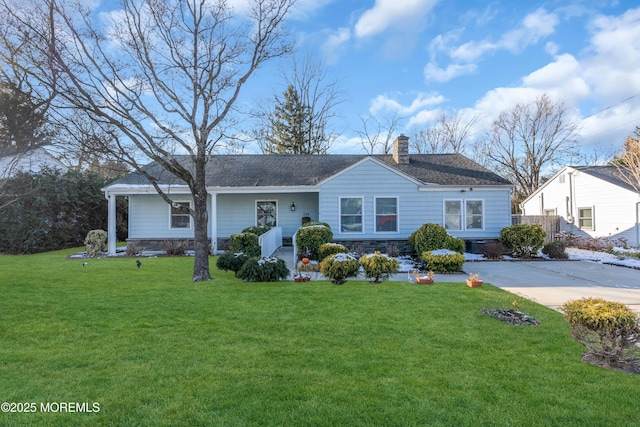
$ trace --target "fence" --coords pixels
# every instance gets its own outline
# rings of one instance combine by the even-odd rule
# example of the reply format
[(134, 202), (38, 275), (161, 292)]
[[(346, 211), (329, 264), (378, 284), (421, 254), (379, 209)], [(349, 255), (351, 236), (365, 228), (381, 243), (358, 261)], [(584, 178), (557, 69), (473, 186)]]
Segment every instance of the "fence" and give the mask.
[(556, 234), (560, 232), (561, 228), (561, 217), (557, 215), (512, 215), (512, 224), (539, 224), (546, 232), (545, 243), (553, 241)]

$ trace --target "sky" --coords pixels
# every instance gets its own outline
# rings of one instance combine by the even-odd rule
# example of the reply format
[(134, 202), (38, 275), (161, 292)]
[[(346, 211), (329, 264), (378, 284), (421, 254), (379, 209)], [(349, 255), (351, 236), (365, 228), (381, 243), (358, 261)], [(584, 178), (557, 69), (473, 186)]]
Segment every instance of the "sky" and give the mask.
[[(564, 103), (571, 119), (580, 126), (579, 147), (585, 153), (609, 154), (621, 148), (624, 141), (640, 124), (640, 4), (636, 1), (585, 0), (539, 1), (498, 0), (494, 1), (464, 0), (299, 0), (287, 24), (300, 55), (309, 55), (322, 62), (328, 80), (337, 80), (345, 100), (337, 108), (339, 118), (333, 125), (339, 136), (329, 152), (336, 153), (365, 153), (357, 133), (362, 127), (362, 118), (372, 116), (382, 121), (396, 113), (400, 120), (397, 133), (412, 134), (431, 125), (442, 114), (481, 117), (473, 134), (476, 138), (502, 112), (520, 103), (528, 103), (544, 93)], [(284, 90), (273, 77), (277, 70), (286, 70), (287, 62), (283, 61), (264, 67), (254, 76), (243, 97), (245, 103), (256, 103)], [(241, 8), (246, 0), (230, 0), (236, 7)], [(258, 152), (256, 148), (248, 145), (245, 152)]]

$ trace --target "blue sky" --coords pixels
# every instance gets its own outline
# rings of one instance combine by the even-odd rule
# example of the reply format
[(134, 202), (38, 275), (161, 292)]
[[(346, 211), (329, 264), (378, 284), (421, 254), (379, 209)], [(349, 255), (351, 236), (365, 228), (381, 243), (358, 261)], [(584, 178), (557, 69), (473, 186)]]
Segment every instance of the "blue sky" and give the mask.
[[(528, 102), (545, 93), (564, 101), (573, 120), (580, 124), (581, 148), (584, 152), (617, 150), (640, 123), (640, 5), (633, 1), (577, 0), (569, 1), (539, 1), (355, 0), (299, 0), (288, 25), (300, 52), (323, 61), (329, 79), (338, 79), (346, 101), (339, 106), (340, 120), (334, 124), (341, 136), (331, 148), (333, 153), (353, 153), (364, 152), (357, 136), (362, 116), (376, 116), (383, 119), (396, 113), (402, 119), (398, 131), (409, 135), (431, 123), (443, 113), (470, 116), (480, 114), (478, 133), (502, 112), (518, 103)], [(274, 84), (274, 71), (285, 62), (263, 68), (248, 88), (255, 101), (285, 89)], [(241, 8), (245, 0), (233, 0), (229, 2)]]

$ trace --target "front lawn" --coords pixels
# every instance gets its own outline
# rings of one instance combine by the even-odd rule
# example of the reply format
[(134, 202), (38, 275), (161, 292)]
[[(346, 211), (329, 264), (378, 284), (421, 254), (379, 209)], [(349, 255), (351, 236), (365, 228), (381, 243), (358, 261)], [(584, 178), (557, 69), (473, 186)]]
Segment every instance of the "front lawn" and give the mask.
[[(143, 258), (140, 270), (131, 258), (88, 260), (67, 260), (65, 251), (31, 256), (0, 256), (0, 402), (36, 402), (38, 413), (0, 413), (0, 425), (117, 425), (332, 426), (493, 425), (536, 426), (631, 425), (638, 422), (637, 398), (640, 391), (638, 376), (607, 370), (581, 362), (582, 347), (571, 338), (569, 328), (561, 314), (518, 297), (521, 310), (541, 321), (539, 326), (511, 326), (480, 313), (481, 307), (510, 307), (515, 296), (489, 285), (474, 290), (461, 283), (437, 283), (431, 287), (389, 282), (377, 285), (352, 280), (339, 287), (327, 282), (244, 283), (216, 269), (212, 258), (213, 282), (191, 283), (192, 258)], [(41, 402), (98, 402), (99, 413), (40, 413)]]

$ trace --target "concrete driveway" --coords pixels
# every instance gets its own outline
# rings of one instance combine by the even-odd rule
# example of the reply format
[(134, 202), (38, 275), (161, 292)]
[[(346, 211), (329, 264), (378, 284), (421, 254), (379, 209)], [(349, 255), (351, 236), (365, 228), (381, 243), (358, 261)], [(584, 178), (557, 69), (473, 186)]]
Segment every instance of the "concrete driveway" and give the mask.
[(568, 301), (588, 297), (600, 297), (610, 301), (614, 301), (623, 303), (636, 311), (640, 312), (640, 270), (585, 261), (574, 261), (490, 262), (466, 262), (463, 267), (464, 271), (471, 273), (480, 273), (481, 278), (486, 282), (518, 295), (522, 296), (554, 309)]

